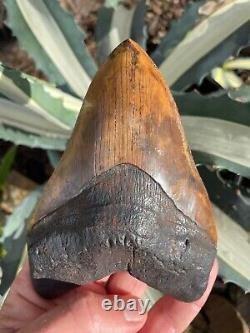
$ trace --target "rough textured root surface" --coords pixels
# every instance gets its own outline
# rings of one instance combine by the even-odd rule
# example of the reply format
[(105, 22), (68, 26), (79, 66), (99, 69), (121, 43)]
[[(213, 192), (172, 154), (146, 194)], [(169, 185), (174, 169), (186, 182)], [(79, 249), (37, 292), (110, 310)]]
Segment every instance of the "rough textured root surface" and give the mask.
[[(191, 301), (200, 297), (205, 290), (209, 274), (216, 252), (215, 248), (206, 232), (194, 222), (177, 209), (173, 202), (162, 189), (148, 174), (136, 167), (128, 164), (120, 164), (90, 181), (83, 189), (80, 194), (35, 224), (29, 235), (28, 243), (31, 268), (35, 288), (42, 296), (49, 297), (56, 296), (76, 284), (80, 285), (103, 277), (116, 271), (127, 270), (134, 276), (152, 286), (183, 301)], [(67, 283), (58, 282), (58, 287), (55, 281), (62, 281)]]

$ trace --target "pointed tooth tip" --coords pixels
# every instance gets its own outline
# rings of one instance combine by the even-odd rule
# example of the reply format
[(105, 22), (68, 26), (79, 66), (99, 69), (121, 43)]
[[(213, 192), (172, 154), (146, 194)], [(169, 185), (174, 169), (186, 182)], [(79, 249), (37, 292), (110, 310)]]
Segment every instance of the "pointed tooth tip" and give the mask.
[(125, 47), (137, 49), (137, 50), (140, 49), (139, 43), (138, 45), (135, 41), (134, 41), (131, 39), (129, 38), (125, 40), (117, 47), (121, 46), (119, 47)]
[[(146, 68), (152, 68), (156, 69), (158, 68), (157, 67), (153, 61), (147, 53), (138, 43), (133, 40), (129, 38), (120, 43), (113, 51), (110, 55), (108, 59), (119, 59), (121, 60), (123, 56), (130, 54), (132, 57), (132, 65), (134, 65), (140, 63), (140, 65)], [(157, 74), (163, 83), (162, 78), (159, 71), (157, 70)], [(164, 86), (166, 84), (165, 80), (164, 82)]]
[(136, 42), (131, 39), (126, 39), (118, 45), (112, 53), (112, 55), (114, 55), (121, 52), (134, 52), (138, 53), (139, 52), (143, 52), (144, 54), (144, 50), (140, 47), (140, 45), (136, 43)]

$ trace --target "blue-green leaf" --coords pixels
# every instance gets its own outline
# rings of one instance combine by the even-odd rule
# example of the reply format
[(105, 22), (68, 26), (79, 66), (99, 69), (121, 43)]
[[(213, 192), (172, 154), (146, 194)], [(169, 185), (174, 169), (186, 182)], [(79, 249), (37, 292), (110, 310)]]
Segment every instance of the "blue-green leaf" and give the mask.
[(122, 5), (111, 6), (110, 1), (106, 1), (103, 7), (99, 10), (97, 24), (96, 29), (97, 51), (97, 58), (99, 64), (103, 63), (110, 54), (121, 42), (130, 37), (131, 32), (131, 28), (135, 7), (128, 9)]
[(62, 156), (62, 153), (58, 151), (52, 150), (48, 150), (47, 153), (48, 158), (49, 158), (50, 163), (54, 169), (55, 168), (58, 164)]
[(37, 189), (31, 192), (14, 211), (11, 215), (7, 217), (6, 221), (2, 238), (2, 242), (3, 241), (7, 238), (12, 237), (13, 239), (17, 239), (20, 235), (25, 227), (27, 220), (30, 216), (41, 194), (41, 188), (37, 188)]
[(218, 236), (218, 249), (219, 269), (219, 273), (225, 282), (232, 282), (240, 286), (246, 292), (250, 292), (250, 274), (249, 255), (250, 251), (249, 234), (238, 224), (228, 216), (221, 210), (214, 205), (214, 213), (215, 217)]
[(84, 43), (85, 34), (79, 28), (70, 14), (65, 12), (60, 6), (57, 0), (5, 0), (8, 14), (8, 23), (16, 37), (18, 38), (20, 44), (34, 59), (38, 67), (54, 82), (60, 85), (66, 85), (76, 94), (82, 97), (84, 96), (93, 76), (96, 71), (96, 66), (87, 49)]
[[(75, 125), (76, 118), (81, 106), (81, 100), (63, 92), (47, 82), (38, 79), (15, 70), (9, 69), (1, 65), (0, 66), (0, 92), (2, 96), (5, 96), (5, 99), (1, 98), (0, 109), (0, 122), (12, 125), (11, 121), (20, 122), (20, 125), (25, 122), (31, 124), (31, 132), (33, 132), (32, 127), (37, 125), (41, 127), (45, 123), (49, 130), (54, 128), (55, 134), (58, 132), (58, 128), (62, 128), (66, 134)], [(15, 106), (11, 102), (15, 102)]]
[(215, 166), (228, 169), (234, 172), (250, 177), (250, 152), (249, 148), (250, 144), (250, 103), (241, 103), (229, 98), (225, 92), (221, 92), (214, 94), (203, 96), (197, 93), (178, 93), (174, 92), (174, 96), (182, 117), (182, 121), (186, 135), (194, 156), (196, 164), (202, 164)]
[(16, 145), (23, 145), (32, 148), (39, 148), (47, 150), (56, 150), (63, 151), (65, 148), (67, 143), (67, 139), (62, 138), (58, 138), (54, 136), (50, 137), (39, 135), (35, 135), (25, 131), (18, 130), (14, 128), (8, 126), (0, 125), (0, 137), (2, 140), (9, 141), (15, 144)]
[(194, 156), (196, 164), (201, 164), (210, 165), (227, 169), (250, 178), (250, 152), (249, 148), (250, 144), (250, 103), (241, 103), (229, 98), (225, 92), (221, 92), (214, 94), (203, 96), (195, 92), (183, 94), (174, 92), (174, 96), (182, 116), (182, 121), (186, 135)]
[(147, 28), (145, 22), (146, 8), (147, 10), (146, 1), (144, 0), (139, 0), (139, 1), (136, 6), (131, 26), (130, 34), (130, 38), (131, 38), (135, 41), (142, 47), (146, 50), (146, 44), (148, 35), (147, 32)]
[(192, 150), (196, 164), (202, 164), (214, 166), (220, 168), (224, 168), (247, 177), (250, 177), (250, 130), (248, 126), (243, 125), (219, 119), (193, 116), (182, 116), (182, 121), (188, 142)]
[(188, 32), (177, 46), (173, 48), (168, 56), (160, 65), (160, 69), (170, 85), (176, 90), (181, 90), (194, 83), (198, 83), (207, 74), (215, 67), (221, 64), (231, 55), (238, 52), (239, 49), (249, 41), (250, 15), (250, 0), (233, 0), (224, 4), (212, 14), (197, 24), (193, 29)]
[[(229, 91), (229, 93), (228, 93), (231, 98), (239, 102), (246, 103), (250, 103), (250, 86), (248, 85), (243, 85), (238, 89)], [(250, 113), (248, 108), (248, 114)]]
[(2, 269), (3, 273), (2, 280), (0, 284), (0, 294), (5, 295), (16, 275), (17, 270), (24, 251), (26, 241), (27, 225), (28, 220), (31, 215), (34, 208), (41, 194), (41, 188), (37, 188), (29, 194), (7, 219), (5, 224), (3, 236), (1, 240), (5, 249), (7, 253), (5, 257), (0, 261), (0, 265)]
[(184, 38), (188, 34), (191, 29), (195, 27), (202, 17), (199, 13), (199, 8), (203, 5), (205, 1), (196, 1), (196, 2), (189, 4), (185, 10), (183, 15), (177, 20), (172, 22), (170, 30), (162, 40), (160, 44), (152, 54), (151, 56), (156, 65), (160, 66), (163, 61), (169, 56), (171, 52)]
[(242, 103), (236, 100), (237, 98), (232, 91), (229, 92), (231, 99), (226, 92), (222, 91), (203, 96), (197, 92), (185, 93), (180, 93), (174, 91), (173, 94), (181, 115), (190, 116), (206, 117), (224, 120), (244, 125), (250, 127), (250, 103)]

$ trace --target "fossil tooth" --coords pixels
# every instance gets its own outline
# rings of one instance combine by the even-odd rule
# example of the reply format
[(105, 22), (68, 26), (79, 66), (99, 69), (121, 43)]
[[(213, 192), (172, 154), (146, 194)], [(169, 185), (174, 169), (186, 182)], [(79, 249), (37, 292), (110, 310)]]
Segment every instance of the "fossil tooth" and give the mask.
[(128, 40), (118, 46), (99, 70), (89, 88), (67, 149), (47, 185), (33, 217), (28, 239), (28, 247), (32, 278), (36, 289), (43, 297), (54, 297), (77, 285), (83, 284), (120, 270), (128, 270), (132, 275), (154, 287), (183, 301), (191, 301), (200, 297), (206, 289), (208, 278), (216, 253), (216, 232), (211, 208), (207, 193), (197, 171), (184, 135), (176, 105), (169, 90), (160, 73), (146, 53), (134, 41)]

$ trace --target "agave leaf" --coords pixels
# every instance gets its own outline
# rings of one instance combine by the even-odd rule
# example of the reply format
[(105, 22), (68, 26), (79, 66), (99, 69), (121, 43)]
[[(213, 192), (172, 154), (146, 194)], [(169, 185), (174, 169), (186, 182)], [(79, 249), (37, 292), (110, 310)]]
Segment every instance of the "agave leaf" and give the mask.
[(249, 225), (250, 217), (250, 200), (248, 197), (244, 184), (245, 182), (244, 177), (234, 174), (231, 175), (232, 178), (230, 180), (224, 177), (224, 173), (228, 176), (229, 173), (227, 171), (219, 169), (210, 168), (204, 167), (199, 167), (199, 172), (201, 176), (208, 193), (210, 200), (219, 208), (240, 225), (248, 232), (250, 232), (250, 223)]
[(68, 138), (74, 125), (78, 112), (81, 106), (81, 101), (78, 99), (61, 91), (50, 84), (14, 70), (13, 71), (0, 65), (0, 93), (2, 97), (0, 97), (0, 138), (4, 140), (10, 141), (18, 145), (25, 145), (31, 147), (37, 147), (45, 149), (60, 150), (64, 150)]
[[(35, 113), (46, 120), (52, 124), (56, 125), (55, 128), (60, 127), (66, 130), (70, 130), (74, 125), (78, 112), (81, 106), (81, 102), (76, 98), (59, 90), (51, 84), (20, 72), (16, 70), (9, 69), (1, 65), (0, 66), (0, 92), (2, 96), (6, 96), (10, 100), (16, 103), (21, 107), (28, 108), (35, 114)], [(8, 114), (8, 118), (11, 118), (11, 109)]]
[(214, 68), (211, 72), (211, 75), (212, 79), (216, 82), (222, 87), (225, 89), (229, 88), (228, 87), (228, 84), (226, 80), (225, 75), (224, 76), (225, 71), (224, 69), (220, 67), (218, 67)]
[(24, 250), (26, 239), (26, 231), (27, 221), (31, 214), (41, 194), (41, 188), (39, 187), (30, 193), (23, 201), (14, 211), (13, 214), (8, 217), (5, 225), (4, 230), (3, 236), (1, 240), (2, 241), (7, 252), (7, 254), (0, 262), (0, 266), (2, 267), (3, 273), (2, 281), (0, 285), (0, 294), (3, 295), (6, 293), (10, 285), (14, 279), (21, 259), (21, 256)]
[(236, 123), (244, 125), (250, 127), (250, 114), (249, 109), (250, 107), (248, 103), (242, 103), (239, 101), (237, 101), (237, 96), (236, 91), (233, 90), (229, 92), (230, 98), (226, 92), (222, 91), (204, 96), (203, 96), (196, 92), (187, 93), (183, 93), (173, 92), (174, 97), (178, 106), (181, 115), (186, 115), (202, 117), (219, 119)]
[(112, 51), (124, 40), (130, 37), (130, 33), (133, 17), (135, 11), (135, 7), (128, 9), (122, 5), (117, 5), (117, 2), (115, 2), (115, 7), (112, 1), (106, 1), (103, 7), (99, 10), (97, 23), (96, 30), (97, 52), (97, 58), (99, 64), (103, 63)]
[(238, 51), (241, 46), (249, 42), (250, 16), (250, 0), (234, 0), (226, 3), (217, 10), (211, 15), (200, 22), (192, 29), (172, 51), (166, 59), (161, 64), (160, 69), (170, 84), (177, 90), (183, 89), (189, 85), (196, 82), (200, 82), (203, 77), (215, 67), (224, 62), (229, 56)]
[(105, 0), (105, 6), (109, 7), (113, 7), (114, 9), (120, 2), (120, 0)]
[(25, 248), (26, 236), (26, 231), (25, 229), (18, 239), (14, 240), (11, 238), (6, 239), (4, 243), (4, 249), (6, 249), (7, 253), (4, 258), (0, 262), (0, 266), (3, 272), (3, 275), (1, 280), (0, 289), (0, 293), (3, 297), (0, 300), (0, 309), (8, 294), (9, 289), (17, 273), (19, 267), (22, 260), (23, 254)]
[(52, 167), (55, 168), (58, 164), (62, 156), (62, 153), (58, 151), (50, 150), (48, 150), (47, 153), (48, 158)]
[(248, 126), (243, 125), (219, 119), (193, 116), (182, 116), (182, 120), (189, 144), (193, 152), (196, 164), (202, 164), (216, 166), (220, 168), (224, 168), (250, 178), (250, 131)]
[(146, 5), (146, 1), (144, 0), (139, 0), (139, 2), (137, 3), (133, 17), (130, 33), (131, 38), (135, 41), (145, 49), (146, 49), (146, 44), (148, 33), (147, 35), (147, 30), (145, 22), (145, 16), (147, 7)]
[(44, 0), (5, 0), (5, 4), (8, 12), (8, 23), (23, 48), (29, 52), (36, 62), (37, 66), (54, 82), (60, 85), (67, 85), (76, 94), (82, 97), (86, 92), (92, 77), (96, 71), (96, 66), (87, 49), (84, 43), (85, 34), (77, 27), (72, 16), (64, 11), (60, 6), (58, 1)]
[(239, 102), (246, 103), (250, 103), (250, 86), (246, 85), (242, 85), (239, 89), (235, 90), (233, 90), (229, 91), (229, 96), (233, 99), (234, 99)]
[(243, 81), (234, 71), (228, 70), (224, 70), (224, 73), (225, 79), (227, 83), (227, 88), (225, 89), (236, 89), (243, 85)]
[(64, 139), (68, 137), (70, 131), (61, 128), (55, 125), (46, 119), (42, 117), (29, 108), (12, 102), (6, 99), (0, 98), (0, 125), (9, 126), (15, 127), (15, 128), (35, 134), (42, 135), (46, 137), (55, 138), (60, 138)]
[(0, 138), (3, 140), (12, 142), (16, 145), (23, 145), (32, 148), (39, 148), (47, 150), (57, 150), (62, 151), (66, 148), (67, 141), (65, 138), (59, 137), (59, 138), (54, 135), (52, 137), (36, 135), (30, 134), (29, 132), (18, 130), (14, 128), (8, 126), (0, 125)]
[(232, 282), (238, 285), (242, 288), (248, 293), (250, 290), (250, 274), (249, 255), (250, 251), (249, 234), (240, 226), (220, 209), (214, 206), (214, 211), (216, 222), (218, 237), (218, 248), (219, 268), (220, 266), (219, 275), (223, 278), (225, 282)]
[[(249, 103), (240, 103), (228, 97), (224, 91), (206, 96), (202, 96), (194, 92), (189, 94), (174, 93), (175, 98), (181, 114), (185, 131), (196, 162), (198, 164), (210, 165), (228, 169), (235, 172), (249, 177), (250, 171), (249, 149), (250, 131), (249, 129), (250, 123)], [(191, 118), (184, 118), (187, 116), (191, 116)]]
[(14, 211), (11, 215), (7, 217), (1, 241), (4, 241), (6, 238), (11, 237), (14, 239), (18, 238), (20, 235), (25, 226), (27, 219), (31, 214), (41, 194), (41, 189), (40, 187), (30, 193)]
[(182, 118), (183, 125), (191, 148), (197, 164), (210, 165), (228, 169), (247, 177), (250, 177), (250, 152), (249, 148), (250, 142), (250, 120), (249, 103), (241, 103), (229, 98), (225, 92), (202, 96), (197, 93), (190, 93), (186, 94), (178, 93), (174, 93)]
[(117, 1), (110, 1), (106, 0), (104, 6), (99, 11), (96, 29), (97, 51), (97, 58), (99, 64), (103, 63), (112, 51), (124, 40), (131, 37), (143, 47), (146, 48), (147, 31), (145, 23), (146, 4), (144, 0), (139, 0), (136, 6), (128, 9)]
[(183, 14), (178, 20), (172, 22), (170, 30), (162, 40), (160, 44), (152, 54), (151, 56), (155, 63), (160, 66), (164, 60), (168, 57), (175, 47), (182, 41), (189, 31), (195, 27), (202, 17), (199, 13), (199, 9), (206, 1), (198, 1), (188, 5)]
[(219, 65), (222, 65), (225, 59), (232, 55), (237, 55), (244, 45), (248, 44), (250, 40), (248, 34), (250, 27), (250, 21), (242, 26), (233, 33), (220, 44), (214, 48), (214, 49), (201, 59), (193, 66), (173, 85), (173, 89), (184, 89), (194, 83), (200, 84), (205, 76), (215, 67)]
[(242, 79), (231, 70), (225, 70), (224, 67), (217, 67), (212, 70), (211, 75), (214, 80), (215, 81), (222, 87), (225, 89), (235, 88), (239, 88), (243, 83)]
[(245, 70), (250, 70), (250, 57), (245, 57), (247, 58), (238, 58), (231, 60), (226, 61), (223, 65), (223, 68), (229, 70), (234, 70), (238, 69)]

